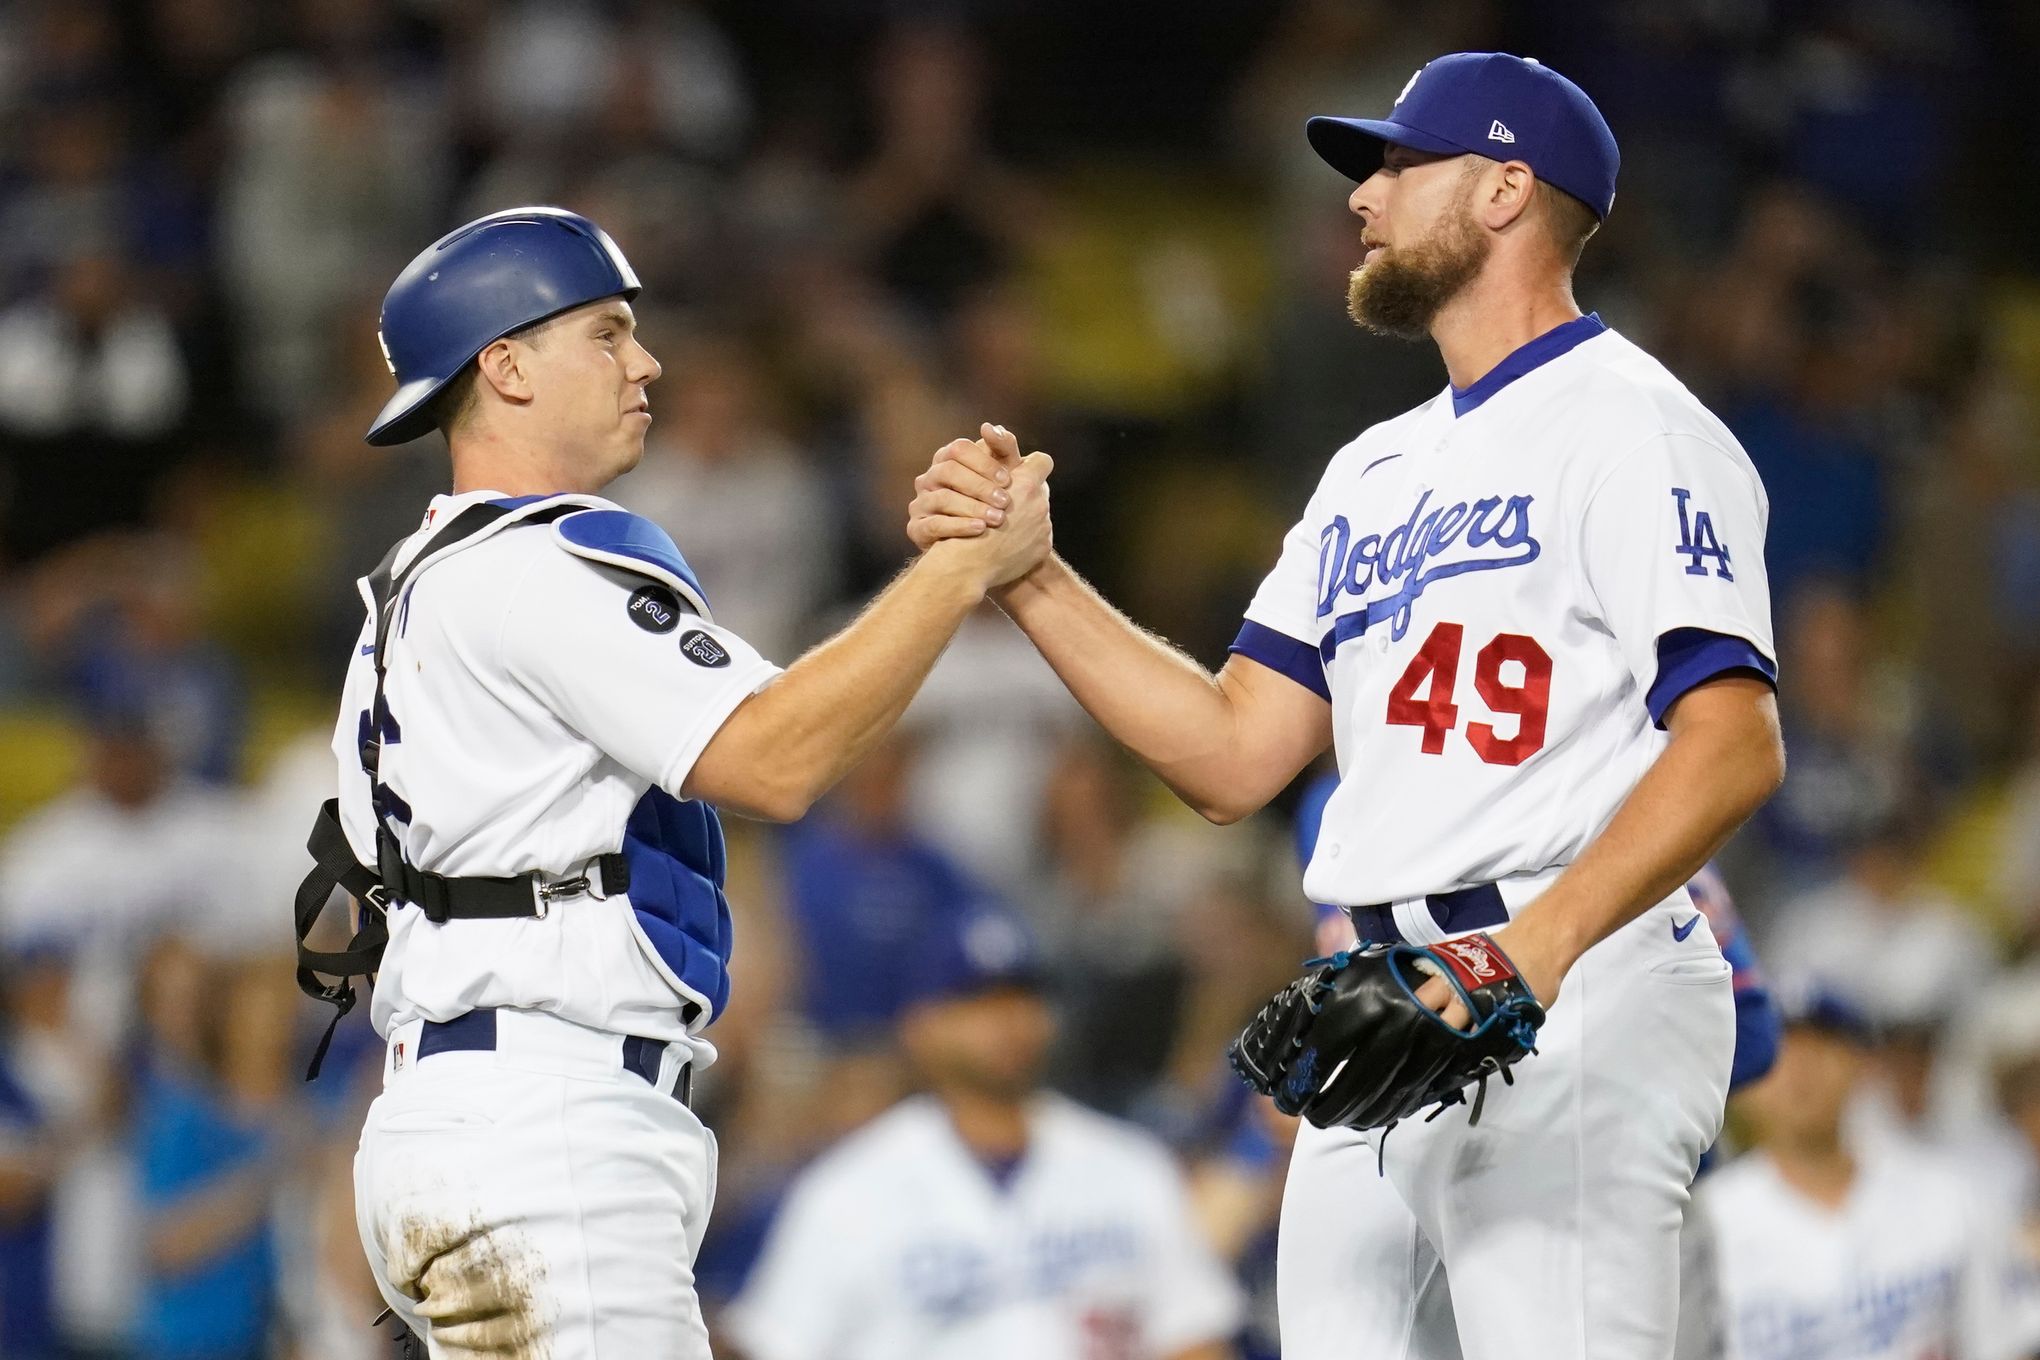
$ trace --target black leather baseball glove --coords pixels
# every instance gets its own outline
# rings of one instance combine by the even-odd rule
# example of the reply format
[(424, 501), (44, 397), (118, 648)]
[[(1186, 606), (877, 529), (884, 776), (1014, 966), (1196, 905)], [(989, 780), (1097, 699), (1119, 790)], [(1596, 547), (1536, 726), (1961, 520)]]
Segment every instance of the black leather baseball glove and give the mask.
[[(1477, 1123), (1488, 1077), (1498, 1073), (1513, 1083), (1509, 1067), (1531, 1052), (1546, 1013), (1506, 955), (1482, 932), (1430, 946), (1380, 945), (1312, 961), (1307, 972), (1274, 996), (1244, 1028), (1229, 1050), (1230, 1063), (1250, 1087), (1272, 1098), (1278, 1109), (1322, 1127), (1385, 1128), (1427, 1107), (1458, 1103), (1467, 1085), (1480, 1084), (1471, 1119)], [(1416, 990), (1432, 975), (1446, 977), (1474, 1017), (1469, 1030), (1456, 1030), (1416, 998)]]

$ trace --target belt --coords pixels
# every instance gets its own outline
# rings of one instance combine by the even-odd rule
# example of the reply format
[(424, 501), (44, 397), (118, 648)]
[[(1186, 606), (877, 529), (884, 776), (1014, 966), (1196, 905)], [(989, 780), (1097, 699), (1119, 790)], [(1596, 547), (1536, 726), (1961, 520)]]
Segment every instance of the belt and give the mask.
[[(1490, 883), (1451, 892), (1427, 895), (1423, 900), (1439, 930), (1448, 935), (1503, 925), (1509, 920), (1509, 912), (1497, 885)], [(1346, 907), (1360, 942), (1366, 944), (1407, 942), (1394, 914), (1394, 904)]]
[[(436, 1053), (459, 1051), (494, 1051), (497, 1047), (497, 1012), (490, 1007), (470, 1011), (448, 1022), (425, 1021), (421, 1026), (417, 1056), (420, 1061)], [(621, 1036), (623, 1066), (657, 1089), (659, 1083), (661, 1058), (668, 1046), (665, 1041), (637, 1036)], [(682, 1065), (671, 1089), (671, 1095), (684, 1106), (690, 1105), (692, 1066), (690, 1062)]]
[[(434, 924), (453, 919), (483, 919), (546, 918), (553, 900), (594, 893), (594, 887), (587, 874), (549, 880), (547, 875), (534, 871), (508, 877), (449, 877), (417, 869), (406, 861), (394, 838), (385, 831), (378, 835), (378, 873), (386, 893), (397, 902), (416, 904)], [(589, 862), (600, 882), (600, 895), (609, 898), (629, 891), (629, 862), (622, 853), (611, 853)]]

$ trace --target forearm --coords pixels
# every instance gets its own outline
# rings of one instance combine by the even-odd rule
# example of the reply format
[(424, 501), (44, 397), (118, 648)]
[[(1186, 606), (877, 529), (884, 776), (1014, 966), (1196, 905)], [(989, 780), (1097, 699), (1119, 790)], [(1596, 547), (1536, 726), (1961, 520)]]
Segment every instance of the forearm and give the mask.
[[(1550, 888), (1518, 917), (1511, 931), (1533, 930), (1569, 962), (1686, 883), (1775, 789), (1784, 771), (1774, 706), (1767, 695), (1740, 710), (1724, 708), (1675, 727), (1673, 739), (1641, 779), (1604, 830)], [(1760, 686), (1755, 680), (1727, 680), (1722, 686)]]
[(185, 1274), (245, 1240), (269, 1212), (273, 1170), (263, 1165), (240, 1170), (187, 1196), (154, 1216), (146, 1238), (149, 1263), (157, 1272), (168, 1275)]
[(1116, 609), (1059, 557), (1052, 557), (1031, 575), (993, 595), (996, 601), (1028, 637), (1086, 711), (1195, 810), (1215, 820), (1231, 820), (1241, 813), (1240, 743), (1234, 699), (1220, 678)]
[[(690, 774), (688, 792), (776, 821), (794, 821), (867, 753), (896, 722), (961, 623), (984, 595), (980, 575), (953, 551), (931, 550), (906, 570), (845, 629), (807, 653), (733, 714)], [(728, 787), (734, 774), (743, 780), (740, 789)]]

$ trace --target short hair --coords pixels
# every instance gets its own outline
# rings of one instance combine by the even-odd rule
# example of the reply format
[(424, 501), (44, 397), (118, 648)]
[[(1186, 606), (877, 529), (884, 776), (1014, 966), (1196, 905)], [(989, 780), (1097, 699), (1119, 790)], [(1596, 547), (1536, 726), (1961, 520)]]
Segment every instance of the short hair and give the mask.
[[(456, 429), (471, 416), (479, 398), (480, 379), (478, 362), (470, 359), (422, 409), (427, 420), (449, 439)], [(542, 345), (545, 334), (559, 321), (560, 316), (552, 316), (498, 338), (516, 340), (535, 346)]]
[(1601, 222), (1590, 206), (1575, 196), (1539, 178), (1536, 184), (1536, 197), (1540, 200), (1546, 229), (1554, 247), (1568, 270), (1576, 267), (1587, 242), (1598, 229)]

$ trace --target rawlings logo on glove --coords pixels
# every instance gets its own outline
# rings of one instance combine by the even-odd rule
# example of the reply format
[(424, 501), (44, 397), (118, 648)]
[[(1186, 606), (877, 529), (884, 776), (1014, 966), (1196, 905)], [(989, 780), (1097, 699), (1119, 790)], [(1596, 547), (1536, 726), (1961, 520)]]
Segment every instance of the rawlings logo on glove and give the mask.
[[(1274, 996), (1236, 1038), (1227, 1056), (1240, 1076), (1287, 1114), (1300, 1115), (1319, 1127), (1385, 1128), (1423, 1109), (1459, 1102), (1467, 1085), (1479, 1084), (1471, 1120), (1477, 1123), (1489, 1075), (1513, 1082), (1510, 1066), (1531, 1053), (1546, 1012), (1493, 938), (1478, 932), (1434, 946), (1380, 945), (1311, 962), (1306, 973)], [(1455, 1030), (1415, 996), (1427, 974), (1448, 980), (1474, 1019), (1467, 1030)]]

